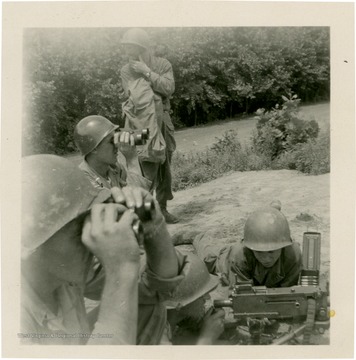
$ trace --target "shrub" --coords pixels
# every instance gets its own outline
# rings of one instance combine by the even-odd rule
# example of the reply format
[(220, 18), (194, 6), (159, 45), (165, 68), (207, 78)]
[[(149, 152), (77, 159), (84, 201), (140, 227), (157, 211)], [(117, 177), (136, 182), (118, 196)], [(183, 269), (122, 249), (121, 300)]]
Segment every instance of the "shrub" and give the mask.
[(233, 130), (228, 130), (223, 134), (222, 138), (216, 138), (217, 142), (211, 146), (211, 150), (217, 154), (224, 154), (227, 152), (232, 152), (241, 151), (241, 145), (238, 139), (238, 136), (237, 131)]
[(325, 132), (316, 139), (312, 139), (304, 144), (300, 144), (295, 152), (295, 163), (296, 169), (304, 173), (315, 175), (324, 174), (330, 172), (330, 139), (329, 132)]
[(299, 107), (300, 99), (297, 98), (297, 95), (290, 95), (289, 98), (282, 96), (284, 102), (281, 108), (278, 104), (270, 111), (265, 111), (265, 109), (260, 109), (256, 112), (257, 126), (257, 130), (253, 136), (253, 145), (256, 152), (267, 155), (273, 160), (282, 154), (287, 151), (293, 151), (296, 145), (301, 143), (305, 143), (310, 139), (318, 137), (319, 127), (315, 120), (308, 121), (302, 118), (299, 114)]
[(174, 191), (180, 190), (212, 180), (215, 178), (209, 170), (208, 160), (205, 152), (183, 154), (178, 151), (174, 154), (172, 161), (172, 174), (173, 172), (172, 187)]
[(172, 160), (172, 167), (173, 181), (172, 186), (174, 191), (180, 190), (213, 180), (232, 171), (254, 171), (272, 169), (291, 169), (314, 175), (323, 174), (330, 171), (330, 145), (329, 132), (325, 131), (316, 139), (312, 138), (303, 143), (299, 143), (294, 146), (293, 150), (285, 151), (272, 160), (269, 154), (263, 153), (256, 151), (256, 147), (252, 145), (241, 146), (236, 131), (231, 130), (226, 132), (207, 150), (195, 153), (183, 154), (179, 152), (175, 153)]
[(232, 171), (243, 171), (268, 169), (271, 165), (270, 159), (263, 154), (256, 154), (250, 146), (246, 146), (242, 147), (238, 139), (238, 135), (236, 131), (230, 130), (223, 134), (222, 138), (217, 138), (217, 142), (212, 145), (210, 149), (201, 152), (184, 154), (178, 152), (173, 156), (172, 165), (173, 181), (172, 186), (175, 191), (190, 187), (206, 182), (210, 181)]
[(328, 131), (324, 131), (317, 139), (309, 139), (306, 143), (298, 144), (293, 151), (285, 152), (273, 161), (272, 166), (273, 169), (295, 169), (304, 173), (315, 175), (324, 174), (330, 172), (330, 137)]

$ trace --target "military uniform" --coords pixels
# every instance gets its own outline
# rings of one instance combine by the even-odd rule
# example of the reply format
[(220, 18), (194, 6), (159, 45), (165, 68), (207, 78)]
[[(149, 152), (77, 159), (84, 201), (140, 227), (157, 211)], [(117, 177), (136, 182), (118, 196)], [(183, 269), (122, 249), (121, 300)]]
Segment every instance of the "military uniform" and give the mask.
[[(149, 173), (151, 177), (155, 177), (155, 186), (157, 193), (157, 199), (162, 207), (166, 207), (167, 200), (173, 199), (171, 184), (171, 172), (170, 167), (172, 155), (176, 148), (176, 143), (174, 137), (174, 127), (170, 115), (170, 103), (169, 99), (175, 90), (175, 85), (172, 67), (168, 60), (150, 55), (150, 59), (146, 65), (151, 69), (150, 77), (148, 81), (154, 93), (154, 100), (157, 123), (165, 142), (165, 158), (163, 162), (155, 159), (141, 159), (144, 172)], [(129, 95), (130, 83), (142, 77), (143, 76), (131, 70), (130, 65), (126, 64), (121, 71), (122, 84), (126, 94)]]
[(198, 235), (194, 240), (193, 244), (199, 257), (204, 260), (210, 273), (215, 274), (219, 274), (224, 282), (231, 285), (238, 281), (243, 281), (252, 280), (254, 286), (258, 286), (263, 285), (267, 287), (288, 287), (298, 284), (299, 275), (302, 268), (302, 255), (299, 243), (293, 242), (288, 246), (282, 248), (280, 257), (272, 267), (267, 268), (258, 262), (252, 251), (241, 243), (228, 244), (224, 246), (214, 244), (214, 236), (213, 232), (209, 231), (207, 233)]

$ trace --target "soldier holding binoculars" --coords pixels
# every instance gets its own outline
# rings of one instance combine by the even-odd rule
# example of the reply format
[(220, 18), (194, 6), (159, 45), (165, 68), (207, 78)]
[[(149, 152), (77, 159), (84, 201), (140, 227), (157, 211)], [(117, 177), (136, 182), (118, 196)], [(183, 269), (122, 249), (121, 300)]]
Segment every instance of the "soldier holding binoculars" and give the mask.
[[(23, 343), (52, 344), (58, 345), (67, 344), (130, 344), (159, 345), (166, 327), (166, 310), (163, 300), (170, 297), (174, 289), (183, 279), (187, 270), (184, 256), (174, 249), (163, 217), (158, 206), (151, 213), (150, 220), (136, 214), (133, 210), (153, 201), (152, 195), (143, 189), (131, 187), (104, 189), (93, 188), (85, 175), (67, 159), (52, 155), (34, 155), (22, 159), (22, 230), (21, 253), (22, 260), (21, 301), (21, 331)], [(84, 301), (87, 291), (87, 277), (93, 255), (97, 257), (105, 270), (105, 276), (101, 278), (101, 286), (97, 287), (100, 304), (95, 318), (87, 316)], [(142, 221), (144, 230), (145, 266), (142, 267), (140, 249), (132, 225), (139, 217)]]
[(84, 158), (79, 167), (86, 175), (94, 187), (99, 188), (104, 188), (121, 187), (128, 185), (138, 186), (148, 190), (151, 186), (151, 181), (145, 178), (142, 173), (138, 160), (135, 145), (140, 143), (143, 134), (133, 134), (127, 131), (118, 131), (119, 126), (115, 125), (104, 117), (97, 115), (93, 115), (83, 118), (76, 126), (74, 132), (74, 140), (77, 146)]

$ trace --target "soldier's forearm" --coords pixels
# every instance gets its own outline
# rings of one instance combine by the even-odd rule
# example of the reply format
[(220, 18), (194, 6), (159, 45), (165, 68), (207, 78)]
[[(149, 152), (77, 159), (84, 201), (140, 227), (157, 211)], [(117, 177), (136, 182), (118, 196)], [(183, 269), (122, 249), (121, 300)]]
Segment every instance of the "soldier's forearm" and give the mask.
[[(88, 344), (99, 344), (118, 345), (123, 344), (132, 345), (136, 345), (138, 307), (138, 285), (139, 267), (135, 264), (129, 264), (117, 272), (107, 271), (106, 276), (105, 284), (101, 301), (99, 317), (97, 322), (93, 331), (94, 337), (89, 340)], [(96, 334), (105, 334), (105, 337), (97, 337)]]
[(160, 277), (165, 278), (169, 278), (177, 276), (179, 271), (178, 264), (178, 260), (177, 255), (174, 249), (170, 235), (168, 231), (165, 223), (162, 216), (158, 223), (154, 224), (154, 231), (149, 234), (149, 239), (146, 241), (145, 239), (145, 248), (147, 255), (147, 263), (149, 267), (154, 273)]

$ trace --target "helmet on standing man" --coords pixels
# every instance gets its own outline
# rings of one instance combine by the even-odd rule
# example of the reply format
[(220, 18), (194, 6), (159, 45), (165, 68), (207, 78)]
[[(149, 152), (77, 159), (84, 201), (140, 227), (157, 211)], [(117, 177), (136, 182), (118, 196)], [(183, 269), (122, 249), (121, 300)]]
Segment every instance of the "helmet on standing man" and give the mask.
[(143, 29), (137, 28), (132, 28), (125, 32), (121, 41), (122, 44), (130, 44), (137, 45), (147, 50), (149, 50), (148, 49), (150, 45), (150, 40), (148, 34)]

